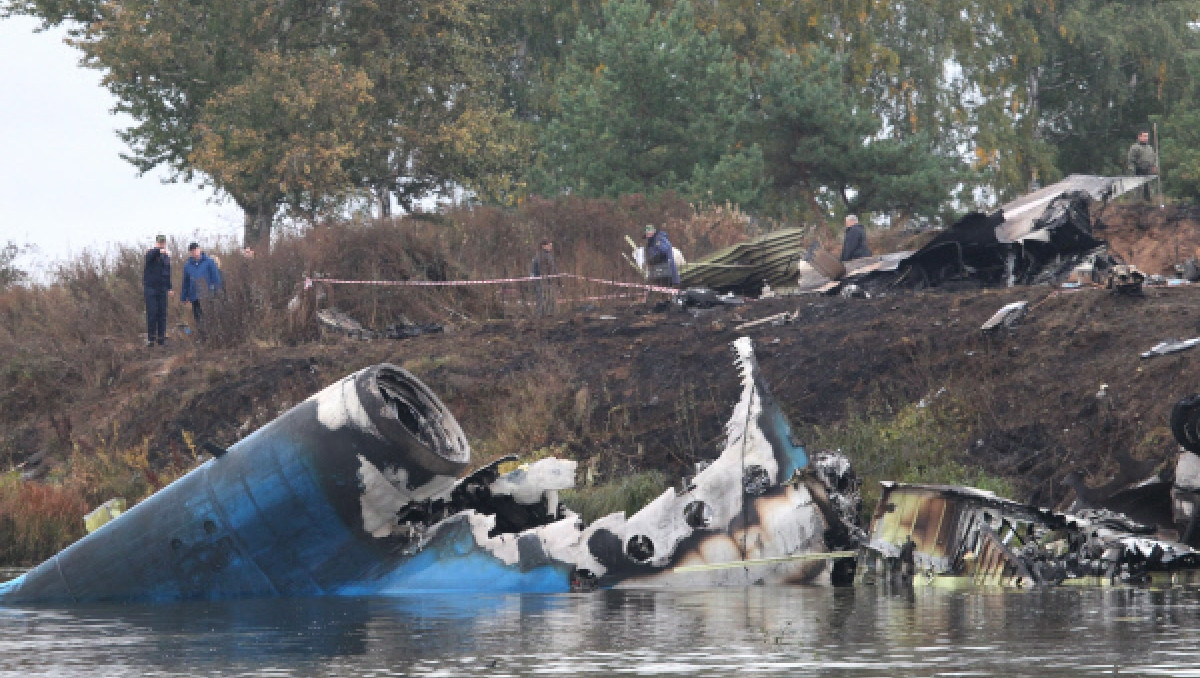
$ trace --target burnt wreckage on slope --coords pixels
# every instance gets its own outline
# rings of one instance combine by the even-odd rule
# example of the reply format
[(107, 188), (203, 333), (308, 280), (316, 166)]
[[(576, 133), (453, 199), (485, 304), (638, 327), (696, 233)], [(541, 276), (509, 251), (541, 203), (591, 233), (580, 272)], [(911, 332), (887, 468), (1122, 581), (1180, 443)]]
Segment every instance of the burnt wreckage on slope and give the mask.
[(1151, 181), (1153, 177), (1109, 177), (1086, 175), (1071, 175), (1062, 181), (1019, 198), (991, 214), (973, 213), (966, 215), (920, 249), (897, 262), (887, 270), (868, 269), (866, 275), (888, 283), (920, 287), (960, 280), (1009, 285), (1055, 282), (1086, 261), (1092, 263), (1093, 276), (1104, 276), (1113, 267), (1124, 263), (1118, 256), (1108, 251), (1106, 243), (1093, 234), (1092, 207), (1097, 202), (1105, 202)]
[(471, 458), (467, 439), (452, 415), (429, 389), (411, 374), (390, 364), (370, 367), (336, 382), (146, 500), (18, 578), (0, 586), (0, 603), (118, 601), (161, 601), (262, 596), (389, 595), (434, 591), (549, 592), (596, 586), (698, 586), (724, 584), (850, 582), (859, 536), (857, 483), (844, 456), (825, 454), (812, 459), (792, 440), (789, 425), (761, 378), (749, 338), (733, 342), (742, 385), (721, 454), (678, 491), (673, 487), (634, 515), (612, 514), (587, 525), (558, 501), (558, 491), (574, 486), (575, 461), (547, 458), (502, 474), (498, 460), (460, 478)]

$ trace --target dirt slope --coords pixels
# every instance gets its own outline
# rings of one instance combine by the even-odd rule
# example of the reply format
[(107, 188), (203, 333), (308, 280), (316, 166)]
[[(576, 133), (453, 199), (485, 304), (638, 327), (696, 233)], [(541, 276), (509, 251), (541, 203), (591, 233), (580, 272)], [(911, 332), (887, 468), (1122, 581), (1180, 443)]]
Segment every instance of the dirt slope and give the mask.
[[(152, 458), (163, 459), (182, 450), (188, 440), (232, 444), (295, 403), (348, 372), (383, 360), (401, 364), (419, 375), (445, 400), (470, 436), (479, 462), (500, 454), (568, 454), (583, 461), (588, 473), (600, 480), (638, 469), (657, 468), (679, 475), (715, 452), (738, 387), (728, 348), (738, 323), (784, 311), (800, 311), (795, 324), (751, 329), (768, 382), (803, 437), (805, 426), (832, 424), (870, 409), (897, 409), (941, 392), (963, 403), (959, 444), (969, 462), (1012, 480), (1023, 498), (1054, 505), (1070, 497), (1060, 481), (1071, 469), (1082, 469), (1091, 484), (1102, 484), (1117, 470), (1113, 455), (1123, 450), (1140, 459), (1164, 458), (1175, 450), (1165, 421), (1171, 405), (1178, 397), (1200, 388), (1200, 349), (1144, 361), (1137, 356), (1162, 339), (1200, 336), (1200, 287), (1148, 290), (1143, 298), (1119, 297), (1098, 289), (1069, 293), (1045, 287), (890, 294), (868, 300), (800, 296), (701, 313), (653, 312), (641, 304), (567, 310), (541, 322), (527, 319), (464, 322), (442, 335), (366, 342), (338, 337), (291, 347), (244, 347), (222, 351), (182, 345), (165, 354), (130, 346), (117, 349), (129, 360), (110, 382), (79, 387), (0, 433), (8, 464), (45, 474), (68, 449), (132, 446), (149, 439)], [(1169, 260), (1162, 242), (1145, 243), (1176, 227), (1200, 244), (1200, 227), (1190, 212), (1133, 207), (1103, 212), (1103, 236), (1118, 244), (1136, 240), (1134, 262), (1148, 270)], [(978, 326), (1001, 306), (1022, 298), (1035, 308), (1012, 334), (984, 338)]]

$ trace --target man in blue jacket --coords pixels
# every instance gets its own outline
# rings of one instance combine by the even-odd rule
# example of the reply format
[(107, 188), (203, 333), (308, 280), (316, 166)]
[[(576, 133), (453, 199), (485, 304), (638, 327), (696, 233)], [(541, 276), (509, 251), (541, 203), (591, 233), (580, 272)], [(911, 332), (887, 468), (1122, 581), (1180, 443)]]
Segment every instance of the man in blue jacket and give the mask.
[(646, 241), (645, 248), (645, 263), (650, 285), (673, 286), (679, 284), (679, 277), (673, 252), (673, 248), (667, 236), (666, 232), (651, 225), (646, 225), (645, 229)]
[(202, 251), (198, 243), (193, 242), (188, 247), (189, 257), (184, 266), (183, 278), (181, 286), (181, 302), (192, 302), (193, 313), (197, 327), (197, 333), (201, 332), (203, 314), (202, 299), (206, 299), (214, 295), (223, 286), (216, 262)]
[(143, 285), (147, 319), (147, 347), (165, 345), (165, 332), (168, 302), (168, 297), (173, 294), (171, 278), (171, 266), (165, 235), (157, 235), (155, 246), (147, 251), (144, 258)]

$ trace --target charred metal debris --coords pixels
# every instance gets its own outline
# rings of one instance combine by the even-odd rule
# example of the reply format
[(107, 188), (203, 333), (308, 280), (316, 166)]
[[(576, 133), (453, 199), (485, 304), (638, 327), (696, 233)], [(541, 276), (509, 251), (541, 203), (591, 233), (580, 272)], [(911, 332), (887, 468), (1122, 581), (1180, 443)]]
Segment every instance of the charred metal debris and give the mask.
[(1163, 585), (1200, 584), (1200, 485), (1200, 394), (1181, 399), (1172, 410), (1170, 426), (1182, 450), (1172, 462), (1140, 461), (1118, 454), (1119, 472), (1103, 487), (1088, 487), (1077, 472), (1065, 480), (1075, 490), (1076, 500), (1066, 512), (1061, 513), (1017, 503), (974, 488), (931, 485), (884, 483), (884, 492), (872, 518), (869, 537), (859, 556), (857, 582), (891, 585), (973, 586), (977, 585), (1024, 586), (1144, 584)]
[(806, 284), (817, 291), (832, 292), (849, 283), (871, 291), (963, 284), (1004, 286), (1059, 283), (1086, 274), (1086, 283), (1112, 287), (1122, 292), (1139, 291), (1145, 275), (1127, 263), (1095, 234), (1103, 226), (1093, 221), (1094, 206), (1141, 186), (1148, 177), (1112, 177), (1073, 174), (1062, 181), (1014, 200), (995, 212), (967, 214), (915, 252), (904, 252), (846, 264), (847, 273), (837, 280), (818, 285), (819, 279)]

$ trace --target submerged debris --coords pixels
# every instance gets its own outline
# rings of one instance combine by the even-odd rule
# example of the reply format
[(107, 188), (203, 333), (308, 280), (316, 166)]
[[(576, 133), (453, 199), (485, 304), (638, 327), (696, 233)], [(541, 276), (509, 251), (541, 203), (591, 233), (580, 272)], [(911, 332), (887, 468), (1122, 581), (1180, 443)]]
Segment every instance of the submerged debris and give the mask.
[(964, 487), (884, 483), (884, 491), (872, 521), (869, 540), (860, 557), (858, 580), (863, 583), (940, 585), (1051, 586), (1072, 582), (1095, 584), (1171, 584), (1200, 582), (1200, 554), (1183, 543), (1153, 537), (1154, 529), (1120, 514), (1101, 509), (1086, 509), (1073, 514), (1061, 514), (1000, 498), (990, 492)]

